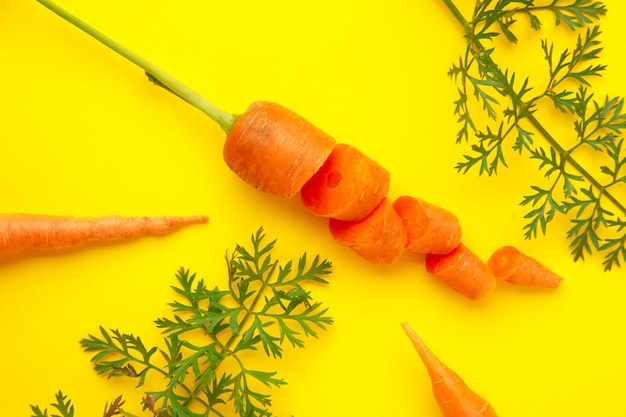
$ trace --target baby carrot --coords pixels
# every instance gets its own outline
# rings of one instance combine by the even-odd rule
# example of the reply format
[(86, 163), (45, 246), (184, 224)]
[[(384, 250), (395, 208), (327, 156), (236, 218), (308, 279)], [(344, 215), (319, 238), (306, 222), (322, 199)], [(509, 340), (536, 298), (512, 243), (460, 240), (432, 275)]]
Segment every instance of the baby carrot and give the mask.
[(278, 104), (264, 101), (258, 101), (251, 104), (243, 114), (239, 116), (227, 135), (223, 150), (223, 156), (226, 163), (239, 177), (254, 187), (273, 195), (286, 199), (293, 197), (312, 176), (317, 172), (327, 159), (334, 147), (336, 142), (333, 138), (299, 115)]
[(456, 372), (449, 368), (434, 355), (422, 340), (406, 322), (402, 322), (402, 326), (424, 364), (431, 380), (434, 397), (438, 404), (444, 417), (497, 417), (496, 413), (489, 402), (469, 388)]
[(419, 253), (445, 254), (450, 252), (461, 243), (462, 231), (457, 217), (449, 211), (418, 198), (409, 196), (401, 196), (394, 201), (393, 206), (401, 217), (407, 230), (408, 236), (407, 250)]
[(404, 253), (407, 241), (406, 230), (399, 215), (393, 209), (390, 201), (386, 197), (371, 214), (362, 220), (353, 222), (348, 222), (335, 219), (329, 219), (329, 228), (332, 235), (338, 242), (350, 248), (369, 262), (380, 264), (385, 263), (391, 263)]
[(494, 252), (487, 262), (488, 267), (493, 271), (496, 278), (515, 284), (520, 285), (536, 286), (550, 288), (557, 288), (562, 283), (563, 278), (550, 270), (537, 260), (523, 253), (513, 246), (504, 246)]
[(441, 255), (437, 254), (427, 254), (425, 260), (426, 270), (454, 290), (468, 298), (474, 300), (481, 298), (492, 292), (496, 285), (496, 280), (492, 271), (479, 257), (462, 243), (457, 248), (446, 254)]
[(31, 250), (49, 250), (69, 248), (82, 245), (91, 242), (101, 242), (123, 240), (150, 234), (165, 234), (187, 225), (205, 222), (209, 219), (205, 216), (175, 217), (170, 216), (150, 217), (128, 217), (114, 216), (92, 217), (80, 217), (22, 214), (2, 214), (0, 218), (0, 256), (12, 255)]
[(351, 145), (337, 144), (324, 164), (302, 188), (301, 193), (301, 199), (305, 207), (315, 215), (347, 221), (357, 221), (363, 219), (373, 211), (388, 194), (390, 183), (390, 173), (379, 164)]

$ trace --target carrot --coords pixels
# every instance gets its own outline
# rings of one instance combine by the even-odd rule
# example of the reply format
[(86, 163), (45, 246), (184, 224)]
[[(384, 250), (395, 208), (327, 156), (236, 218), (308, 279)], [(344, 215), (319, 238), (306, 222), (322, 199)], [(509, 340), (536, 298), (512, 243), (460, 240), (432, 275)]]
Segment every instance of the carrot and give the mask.
[(129, 239), (149, 234), (164, 234), (187, 225), (206, 222), (208, 218), (204, 216), (176, 217), (127, 217), (115, 216), (93, 217), (80, 217), (22, 214), (2, 214), (0, 218), (0, 256), (12, 255), (31, 250), (49, 250), (69, 248), (85, 244), (89, 242), (102, 242)]
[(227, 135), (223, 150), (224, 159), (227, 165), (242, 179), (256, 188), (284, 199), (289, 199), (299, 192), (303, 185), (319, 170), (334, 148), (336, 141), (330, 136), (297, 114), (276, 103), (260, 101), (251, 104), (243, 114), (239, 116)]
[(305, 207), (315, 215), (347, 221), (355, 221), (363, 219), (373, 211), (388, 194), (390, 183), (390, 175), (389, 171), (354, 147), (349, 145), (340, 143), (336, 145), (328, 158), (317, 173), (304, 185), (301, 191), (301, 199)]
[(496, 278), (518, 285), (536, 286), (550, 288), (557, 288), (563, 282), (563, 278), (550, 270), (537, 260), (523, 253), (513, 246), (504, 246), (494, 252), (487, 262), (488, 267), (493, 271)]
[(425, 260), (426, 271), (438, 278), (454, 290), (468, 298), (474, 300), (481, 298), (492, 292), (496, 285), (496, 280), (492, 271), (479, 257), (462, 243), (448, 254), (427, 254)]
[(371, 214), (362, 220), (353, 222), (348, 222), (335, 219), (329, 219), (329, 228), (332, 235), (338, 242), (350, 248), (363, 258), (370, 262), (379, 264), (386, 263), (391, 263), (404, 253), (407, 241), (406, 230), (399, 215), (393, 209), (390, 201), (386, 197)]
[(496, 413), (489, 402), (469, 388), (465, 382), (460, 378), (456, 372), (449, 368), (434, 355), (422, 340), (406, 322), (402, 322), (402, 326), (419, 355), (425, 366), (429, 375), (432, 385), (434, 396), (442, 412), (445, 417), (497, 417)]
[(449, 211), (418, 198), (409, 196), (401, 196), (394, 201), (393, 206), (401, 217), (407, 230), (408, 236), (407, 250), (419, 253), (427, 253), (442, 254), (449, 253), (461, 243), (462, 231), (457, 217)]

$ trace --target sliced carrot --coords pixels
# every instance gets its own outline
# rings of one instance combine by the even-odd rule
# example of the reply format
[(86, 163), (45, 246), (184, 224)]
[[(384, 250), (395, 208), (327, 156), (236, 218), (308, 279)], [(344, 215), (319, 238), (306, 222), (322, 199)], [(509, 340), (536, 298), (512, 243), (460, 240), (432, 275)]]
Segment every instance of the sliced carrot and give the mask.
[(492, 271), (479, 257), (462, 243), (453, 250), (446, 254), (427, 254), (425, 260), (426, 270), (439, 279), (454, 290), (468, 298), (474, 300), (484, 297), (493, 291), (496, 285), (496, 280)]
[(513, 246), (504, 246), (494, 252), (487, 262), (488, 267), (493, 271), (496, 278), (518, 285), (536, 286), (550, 288), (557, 288), (563, 282), (563, 278), (546, 267), (536, 259), (523, 253)]
[(240, 178), (256, 188), (284, 199), (289, 199), (299, 192), (302, 187), (319, 169), (327, 159), (335, 145), (336, 141), (330, 136), (297, 114), (276, 103), (260, 101), (251, 104), (248, 108), (237, 120), (227, 135), (223, 151), (223, 156), (226, 163)]
[(402, 326), (425, 366), (432, 384), (433, 394), (441, 410), (444, 417), (497, 417), (496, 412), (487, 400), (469, 388), (456, 372), (449, 368), (434, 355), (422, 340), (408, 324), (403, 322)]
[(363, 219), (373, 211), (388, 194), (390, 183), (390, 172), (355, 147), (341, 143), (336, 145), (327, 160), (317, 173), (304, 185), (301, 191), (301, 199), (306, 208), (315, 215), (347, 221), (355, 221)]
[(176, 217), (169, 216), (153, 217), (128, 217), (114, 216), (92, 217), (80, 217), (20, 214), (5, 214), (0, 216), (0, 256), (11, 255), (30, 250), (51, 250), (68, 248), (85, 244), (89, 242), (102, 242), (129, 239), (150, 234), (164, 234), (187, 225), (207, 222), (208, 218), (204, 216)]
[(406, 230), (399, 215), (395, 211), (386, 197), (374, 210), (369, 216), (362, 220), (354, 222), (348, 222), (335, 219), (329, 219), (329, 226), (332, 236), (340, 243), (350, 248), (363, 258), (370, 262), (379, 264), (384, 263), (392, 263), (404, 253), (407, 241)]
[(441, 254), (449, 253), (461, 243), (462, 231), (458, 219), (452, 212), (415, 197), (407, 196), (401, 196), (394, 201), (393, 206), (403, 220), (408, 234), (408, 243), (407, 250), (414, 252), (426, 254), (426, 253)]

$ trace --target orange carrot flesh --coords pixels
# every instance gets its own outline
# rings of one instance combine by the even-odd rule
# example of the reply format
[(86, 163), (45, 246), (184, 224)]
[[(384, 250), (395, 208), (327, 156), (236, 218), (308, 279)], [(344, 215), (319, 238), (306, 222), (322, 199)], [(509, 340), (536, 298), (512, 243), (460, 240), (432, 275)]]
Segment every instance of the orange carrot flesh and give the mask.
[(171, 216), (149, 217), (130, 217), (114, 216), (92, 217), (80, 217), (20, 214), (5, 214), (0, 216), (0, 256), (12, 255), (31, 250), (46, 250), (63, 249), (82, 245), (91, 242), (105, 242), (129, 239), (145, 235), (158, 235), (168, 233), (187, 225), (207, 222), (208, 218), (204, 216), (177, 217)]
[(523, 253), (513, 246), (504, 246), (494, 252), (487, 262), (488, 267), (493, 271), (496, 278), (518, 285), (535, 286), (549, 288), (556, 288), (560, 286), (564, 279), (546, 267), (537, 260)]
[(328, 158), (317, 173), (304, 185), (301, 191), (301, 199), (306, 208), (317, 216), (327, 217), (347, 221), (357, 221), (363, 219), (373, 211), (388, 194), (390, 183), (390, 173), (379, 164), (354, 147), (349, 145), (340, 143), (336, 145)]
[(367, 261), (378, 264), (391, 263), (401, 256), (405, 251), (407, 241), (406, 230), (399, 215), (393, 209), (390, 201), (386, 197), (369, 216), (362, 220), (354, 222), (347, 222), (335, 219), (329, 219), (329, 228), (332, 235), (338, 242), (350, 248)]
[(432, 384), (433, 394), (441, 410), (444, 417), (497, 417), (496, 413), (489, 402), (469, 388), (464, 381), (460, 378), (458, 374), (449, 368), (436, 357), (417, 334), (407, 323), (403, 322), (402, 326), (425, 366)]
[(336, 143), (333, 138), (297, 114), (276, 103), (260, 101), (251, 104), (248, 108), (237, 120), (227, 135), (223, 150), (223, 156), (226, 163), (241, 179), (260, 190), (285, 199), (289, 199), (299, 192), (304, 184), (318, 171), (330, 154)]
[(418, 198), (409, 196), (401, 196), (394, 201), (393, 206), (403, 220), (408, 234), (408, 241), (407, 250), (419, 253), (445, 254), (450, 252), (461, 243), (462, 231), (457, 217), (449, 211)]
[(426, 271), (438, 278), (448, 286), (459, 293), (470, 299), (475, 300), (484, 297), (493, 291), (496, 285), (496, 280), (493, 272), (479, 257), (462, 243), (454, 250), (447, 254), (440, 255), (436, 254), (427, 254), (425, 261)]

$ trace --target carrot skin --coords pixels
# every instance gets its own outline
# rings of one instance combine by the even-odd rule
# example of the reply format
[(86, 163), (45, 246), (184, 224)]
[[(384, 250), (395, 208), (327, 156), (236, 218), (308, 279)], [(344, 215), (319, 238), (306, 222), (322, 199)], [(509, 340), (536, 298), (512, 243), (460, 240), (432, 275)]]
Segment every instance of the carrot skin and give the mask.
[(425, 260), (426, 271), (438, 278), (447, 285), (454, 290), (468, 298), (474, 300), (485, 297), (493, 291), (496, 285), (496, 280), (493, 272), (479, 257), (462, 243), (449, 253), (441, 255), (435, 254), (427, 254)]
[(237, 120), (227, 135), (223, 150), (224, 160), (234, 173), (246, 182), (258, 189), (284, 199), (291, 199), (323, 164), (330, 154), (336, 143), (334, 139), (299, 115), (276, 103), (260, 101), (251, 104), (248, 108)]
[(70, 248), (86, 244), (90, 242), (104, 242), (125, 240), (146, 235), (159, 235), (168, 233), (187, 225), (207, 222), (208, 218), (204, 216), (177, 217), (171, 216), (147, 217), (124, 217), (120, 216), (80, 217), (22, 214), (2, 214), (0, 218), (0, 257), (17, 254), (31, 250), (52, 250)]
[(404, 253), (407, 241), (406, 230), (399, 215), (393, 209), (390, 201), (386, 197), (371, 214), (362, 220), (353, 222), (348, 222), (335, 219), (329, 219), (329, 228), (332, 235), (338, 242), (350, 248), (363, 258), (371, 263), (382, 264), (392, 263)]
[(357, 221), (363, 219), (373, 211), (387, 195), (390, 187), (390, 175), (389, 171), (354, 147), (340, 142), (335, 147), (323, 165), (301, 189), (301, 199), (305, 207), (314, 215), (348, 221)]
[(449, 368), (434, 355), (422, 340), (405, 321), (401, 325), (418, 353), (428, 372), (431, 381), (434, 396), (441, 410), (444, 417), (497, 417), (496, 413), (489, 402), (469, 388), (456, 372)]
[(445, 254), (450, 252), (461, 243), (462, 231), (458, 218), (451, 212), (419, 198), (408, 196), (401, 196), (395, 200), (393, 204), (394, 208), (402, 218), (408, 233), (408, 240), (407, 251), (425, 254), (429, 253), (438, 254)]
[(548, 288), (556, 288), (560, 286), (564, 279), (546, 267), (536, 259), (523, 253), (513, 246), (503, 246), (493, 253), (487, 262), (488, 267), (493, 271), (496, 278), (518, 285), (534, 286)]

